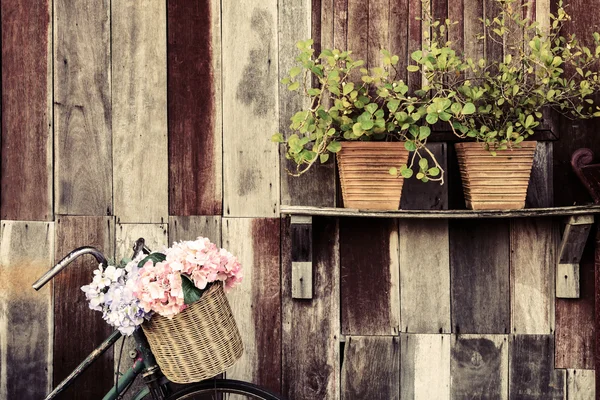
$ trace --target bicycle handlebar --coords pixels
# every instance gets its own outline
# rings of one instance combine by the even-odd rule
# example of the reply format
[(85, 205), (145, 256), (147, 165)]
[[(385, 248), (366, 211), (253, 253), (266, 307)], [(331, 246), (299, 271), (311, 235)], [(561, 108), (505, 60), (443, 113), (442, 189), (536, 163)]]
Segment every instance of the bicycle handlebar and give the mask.
[(108, 264), (108, 263), (105, 257), (100, 251), (93, 247), (87, 246), (75, 249), (62, 259), (53, 267), (48, 271), (32, 285), (36, 291), (43, 287), (43, 286), (63, 269), (77, 258), (85, 254), (90, 254), (94, 256), (99, 263), (101, 263), (105, 268)]

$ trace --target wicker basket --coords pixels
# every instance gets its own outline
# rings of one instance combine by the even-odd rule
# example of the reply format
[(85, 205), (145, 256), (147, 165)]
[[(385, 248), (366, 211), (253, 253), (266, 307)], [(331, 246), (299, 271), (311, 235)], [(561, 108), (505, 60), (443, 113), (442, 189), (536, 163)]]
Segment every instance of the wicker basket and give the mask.
[(229, 305), (224, 293), (222, 284), (213, 284), (203, 295), (199, 301), (194, 303), (171, 319), (156, 314), (148, 321), (144, 323), (142, 327), (159, 366), (166, 377), (176, 383), (186, 383), (195, 382), (212, 377), (224, 371), (235, 363), (241, 356), (243, 352), (243, 344)]

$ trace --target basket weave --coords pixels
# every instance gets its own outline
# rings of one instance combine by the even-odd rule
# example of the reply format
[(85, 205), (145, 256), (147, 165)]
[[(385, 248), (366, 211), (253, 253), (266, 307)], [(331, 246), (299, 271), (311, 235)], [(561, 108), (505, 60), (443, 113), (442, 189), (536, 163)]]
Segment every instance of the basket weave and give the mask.
[(168, 379), (176, 383), (191, 383), (215, 376), (234, 364), (241, 356), (243, 352), (243, 344), (229, 305), (224, 293), (222, 284), (213, 284), (203, 295), (201, 299), (170, 319), (156, 314), (148, 321), (141, 325), (143, 329), (155, 358), (163, 373)]

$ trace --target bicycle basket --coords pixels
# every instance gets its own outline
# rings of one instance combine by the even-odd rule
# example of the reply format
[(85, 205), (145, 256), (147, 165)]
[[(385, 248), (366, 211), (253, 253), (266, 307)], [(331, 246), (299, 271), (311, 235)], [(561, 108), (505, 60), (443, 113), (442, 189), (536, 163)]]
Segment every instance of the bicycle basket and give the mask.
[(200, 381), (214, 376), (224, 371), (235, 363), (241, 356), (243, 352), (243, 346), (239, 332), (221, 283), (213, 285), (205, 292), (200, 300), (194, 303), (171, 319), (156, 314), (148, 321), (144, 323), (142, 327), (159, 366), (166, 377), (174, 383), (188, 383)]

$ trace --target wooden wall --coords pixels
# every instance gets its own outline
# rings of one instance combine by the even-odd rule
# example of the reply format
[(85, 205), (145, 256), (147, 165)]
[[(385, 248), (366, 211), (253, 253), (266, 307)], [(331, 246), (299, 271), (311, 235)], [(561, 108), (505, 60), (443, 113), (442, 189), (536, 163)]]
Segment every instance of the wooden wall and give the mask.
[[(419, 221), (315, 218), (313, 224), (313, 300), (292, 300), (290, 220), (279, 218), (278, 204), (329, 206), (340, 204), (333, 164), (325, 165), (298, 179), (285, 174), (286, 162), (268, 138), (277, 130), (288, 133), (288, 120), (302, 101), (278, 82), (293, 63), (296, 41), (312, 36), (319, 47), (347, 48), (376, 65), (381, 46), (400, 55), (404, 67), (422, 40), (420, 17), (427, 6), (436, 17), (460, 21), (450, 36), (468, 55), (500, 57), (504, 49), (468, 39), (483, 28), (479, 20), (492, 8), (493, 0), (434, 0), (424, 7), (418, 0), (171, 0), (31, 1), (3, 0), (0, 7), (2, 47), (2, 105), (0, 209), (0, 399), (39, 399), (111, 332), (98, 315), (87, 308), (79, 287), (89, 281), (95, 263), (89, 258), (71, 267), (39, 293), (30, 288), (32, 282), (73, 247), (94, 244), (113, 259), (127, 255), (133, 240), (143, 235), (154, 248), (203, 234), (238, 255), (245, 269), (245, 283), (228, 296), (243, 334), (246, 354), (226, 375), (255, 382), (295, 399), (594, 399), (594, 284), (596, 275), (592, 240), (582, 261), (582, 298), (574, 300), (554, 300), (554, 271), (560, 222), (544, 220)], [(588, 200), (568, 171), (567, 162), (575, 147), (590, 146), (600, 149), (592, 124), (552, 120), (561, 140), (540, 143), (527, 206), (564, 205)], [(449, 185), (406, 183), (402, 208), (435, 209), (464, 207), (457, 178), (451, 172)], [(111, 384), (117, 354), (110, 351), (61, 399), (93, 399)], [(566, 30), (584, 35), (599, 29), (600, 6), (580, 0), (569, 0), (573, 22)], [(547, 0), (534, 0), (527, 13), (544, 24), (553, 5)], [(431, 147), (451, 170), (456, 163), (451, 143), (434, 143)]]

